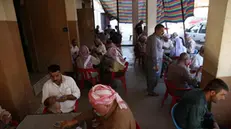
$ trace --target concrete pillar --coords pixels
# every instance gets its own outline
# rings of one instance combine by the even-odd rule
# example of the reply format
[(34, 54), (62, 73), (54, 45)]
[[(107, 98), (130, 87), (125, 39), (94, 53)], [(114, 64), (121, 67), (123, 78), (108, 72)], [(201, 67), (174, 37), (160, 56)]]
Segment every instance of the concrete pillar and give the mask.
[(0, 105), (11, 112), (14, 119), (21, 118), (30, 112), (31, 99), (33, 99), (32, 88), (30, 84), (29, 78), (27, 70), (24, 56), (18, 28), (13, 1), (14, 0), (0, 0), (0, 29), (1, 33), (0, 40), (0, 99)]
[(157, 0), (147, 0), (146, 5), (147, 7), (146, 8), (147, 12), (146, 10), (147, 14), (146, 16), (147, 20), (146, 20), (147, 22), (147, 28), (148, 36), (154, 33), (154, 29), (156, 25), (157, 9)]
[[(206, 37), (205, 50), (204, 61), (203, 70), (202, 87), (204, 87), (208, 81), (214, 78), (220, 78), (224, 80), (230, 87), (231, 89), (231, 61), (229, 55), (230, 55), (231, 41), (230, 32), (231, 34), (231, 1), (229, 0), (224, 0), (218, 1), (214, 0), (210, 0), (207, 28)], [(215, 117), (219, 124), (228, 125), (230, 126), (231, 121), (230, 116), (231, 118), (230, 106), (231, 108), (231, 93), (230, 93), (225, 101), (220, 102), (217, 104), (213, 104), (212, 109), (213, 114), (214, 113)]]
[(77, 39), (78, 43), (78, 45), (80, 45), (79, 42), (78, 26), (77, 19), (77, 7), (76, 0), (65, 0), (66, 10), (67, 19), (69, 32), (70, 42), (70, 44), (73, 39)]
[(135, 29), (136, 23), (137, 25), (139, 21), (138, 20), (138, 0), (133, 0), (132, 3), (132, 16), (133, 30), (133, 44), (135, 45), (137, 37), (136, 33), (134, 27)]

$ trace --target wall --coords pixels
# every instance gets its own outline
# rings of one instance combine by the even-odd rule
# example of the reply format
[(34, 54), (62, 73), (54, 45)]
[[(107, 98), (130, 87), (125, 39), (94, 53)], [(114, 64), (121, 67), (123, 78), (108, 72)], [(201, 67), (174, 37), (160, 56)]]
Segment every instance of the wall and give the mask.
[(2, 107), (10, 111), (15, 119), (20, 118), (29, 113), (30, 111), (31, 100), (33, 99), (32, 89), (30, 85), (28, 74), (22, 48), (16, 17), (13, 2), (13, 0), (0, 0), (0, 29), (1, 33), (0, 40), (0, 79), (0, 99), (1, 97), (0, 103)]
[(76, 9), (82, 9), (82, 0), (76, 0)]
[(100, 28), (100, 30), (104, 30), (101, 23), (102, 23), (101, 19), (102, 21), (101, 17), (101, 13), (104, 13), (104, 11), (101, 4), (99, 0), (93, 0), (94, 2), (94, 20), (95, 28), (98, 24)]
[(154, 29), (156, 25), (157, 10), (156, 12), (157, 8), (156, 10), (157, 5), (157, 1), (155, 0), (147, 0), (147, 6), (146, 4), (147, 8), (147, 16), (146, 14), (147, 18), (147, 26), (148, 36), (154, 33)]
[[(135, 28), (138, 23), (139, 23), (138, 18), (138, 0), (134, 0), (132, 3), (132, 28)], [(133, 45), (135, 45), (137, 41), (137, 36), (138, 36), (135, 30), (136, 29), (132, 29), (133, 31)]]
[(70, 41), (74, 40), (72, 39), (77, 39), (78, 43), (79, 43), (78, 25), (77, 19), (76, 0), (65, 0), (66, 13), (67, 17), (68, 27), (69, 31)]
[(32, 0), (34, 1), (29, 0), (25, 0), (25, 9), (26, 11), (29, 15), (29, 19), (31, 23), (31, 34), (32, 32), (34, 38), (33, 39), (34, 46), (36, 49), (37, 56), (38, 62), (38, 66), (39, 72), (47, 72), (47, 67), (51, 64), (58, 64), (60, 65), (62, 70), (65, 71), (72, 71), (72, 65), (71, 60), (69, 40), (69, 36), (68, 32), (63, 31), (63, 28), (68, 27), (67, 18), (66, 14), (65, 1), (61, 0)]

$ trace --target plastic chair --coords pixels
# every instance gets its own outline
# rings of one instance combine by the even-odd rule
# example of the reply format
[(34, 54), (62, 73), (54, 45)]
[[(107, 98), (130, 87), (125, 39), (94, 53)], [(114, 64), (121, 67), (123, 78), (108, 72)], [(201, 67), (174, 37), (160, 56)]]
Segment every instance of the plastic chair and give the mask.
[[(77, 112), (78, 110), (78, 101), (77, 99), (75, 103), (75, 107), (73, 111), (73, 112)], [(46, 106), (43, 111), (43, 114), (46, 114), (48, 112), (48, 108)]]
[(177, 101), (181, 99), (181, 98), (180, 96), (176, 96), (175, 93), (177, 91), (182, 91), (182, 92), (191, 90), (191, 88), (177, 88), (172, 82), (167, 80), (166, 76), (165, 74), (164, 80), (166, 87), (166, 89), (164, 97), (161, 104), (161, 107), (163, 107), (165, 101), (168, 97), (169, 94), (172, 98), (172, 100), (171, 104), (170, 109), (172, 108), (174, 104), (176, 104)]
[(112, 80), (117, 79), (121, 80), (122, 83), (124, 88), (125, 88), (125, 92), (127, 93), (126, 81), (125, 74), (126, 76), (126, 72), (128, 68), (129, 63), (127, 61), (125, 64), (125, 67), (123, 71), (120, 71), (124, 73), (122, 76), (116, 77), (115, 74), (116, 76), (116, 72), (112, 72), (112, 79), (111, 77)]
[(177, 103), (172, 107), (171, 112), (171, 116), (174, 124), (176, 128), (177, 129), (183, 129), (179, 127), (176, 122), (174, 116), (174, 110), (177, 105)]
[(15, 127), (17, 127), (19, 124), (17, 121), (13, 120), (12, 119), (11, 124)]
[(141, 129), (137, 122), (136, 123), (136, 129)]
[[(84, 81), (86, 81), (86, 80), (91, 82), (93, 86), (94, 85), (97, 83), (97, 79), (100, 83), (100, 76), (98, 75), (100, 75), (98, 71), (98, 70), (91, 68), (93, 69), (88, 69), (78, 68), (77, 70), (78, 74), (82, 75), (81, 76), (80, 83), (80, 88), (83, 89), (84, 87)], [(92, 73), (96, 73), (99, 74), (95, 77), (92, 77)]]

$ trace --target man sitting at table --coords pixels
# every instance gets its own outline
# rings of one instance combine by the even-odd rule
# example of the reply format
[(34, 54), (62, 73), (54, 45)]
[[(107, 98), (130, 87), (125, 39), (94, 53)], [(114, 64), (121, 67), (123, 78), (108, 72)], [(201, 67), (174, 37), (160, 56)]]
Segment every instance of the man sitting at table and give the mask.
[(48, 112), (55, 113), (67, 113), (73, 111), (75, 107), (75, 103), (78, 98), (80, 98), (80, 91), (75, 82), (72, 78), (61, 74), (59, 65), (52, 65), (48, 67), (48, 71), (50, 76), (50, 79), (44, 84), (43, 89), (42, 103), (48, 108)]
[(191, 62), (190, 68), (193, 70), (198, 70), (203, 64), (204, 49), (204, 46), (202, 46), (199, 51), (199, 53), (195, 55), (192, 59), (192, 64)]
[(70, 127), (78, 123), (82, 123), (82, 121), (86, 121), (88, 124), (87, 128), (91, 128), (92, 127), (95, 129), (136, 129), (136, 126), (134, 117), (131, 111), (128, 106), (122, 99), (117, 92), (116, 92), (110, 87), (105, 85), (99, 84), (97, 85), (96, 85), (90, 90), (88, 95), (89, 97), (90, 104), (92, 105), (93, 109), (94, 110), (89, 110), (88, 112), (82, 113), (74, 118), (73, 120), (67, 121), (62, 122), (62, 129), (66, 127)]
[(175, 85), (176, 86), (179, 88), (187, 88), (196, 86), (196, 82), (194, 78), (192, 78), (192, 75), (191, 75), (188, 67), (190, 62), (190, 59), (187, 53), (182, 53), (179, 58), (177, 62), (175, 63), (173, 63), (169, 66), (167, 74), (167, 80), (172, 81)]
[[(169, 68), (168, 69), (167, 76), (167, 80), (172, 82), (176, 88), (193, 88), (197, 86), (197, 80), (192, 77), (192, 75), (191, 75), (188, 67), (190, 62), (190, 59), (187, 53), (182, 53), (179, 58), (177, 62), (170, 64)], [(175, 91), (174, 95), (175, 94), (177, 96), (183, 96), (185, 92), (186, 91)]]
[(203, 90), (197, 89), (187, 92), (180, 102), (177, 104), (174, 110), (174, 116), (177, 124), (183, 129), (220, 129), (218, 125), (214, 119), (211, 113), (209, 113), (207, 105), (212, 102), (216, 103), (220, 100), (224, 100), (226, 95), (228, 94), (229, 89), (227, 84), (220, 79), (212, 79)]

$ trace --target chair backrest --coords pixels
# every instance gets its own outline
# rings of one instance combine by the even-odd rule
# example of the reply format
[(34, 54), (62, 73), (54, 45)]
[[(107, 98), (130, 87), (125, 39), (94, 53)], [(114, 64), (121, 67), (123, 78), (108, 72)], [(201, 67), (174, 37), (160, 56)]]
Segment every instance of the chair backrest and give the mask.
[(176, 122), (174, 117), (174, 113), (175, 107), (176, 107), (178, 103), (177, 103), (172, 107), (171, 112), (171, 116), (174, 124), (176, 128), (177, 129), (183, 129), (179, 127)]
[(92, 68), (90, 69), (78, 68), (77, 71), (81, 76), (82, 77), (86, 80), (92, 79), (91, 73), (95, 72), (99, 73), (97, 70)]
[(188, 91), (193, 89), (189, 88), (177, 88), (172, 81), (170, 81), (166, 79), (165, 82), (168, 92), (171, 96), (173, 96), (178, 97), (176, 96), (175, 96), (175, 92), (178, 91)]
[(129, 63), (127, 62), (126, 61), (125, 66), (124, 72), (126, 72), (128, 68)]
[(136, 123), (136, 129), (141, 129), (137, 122)]

